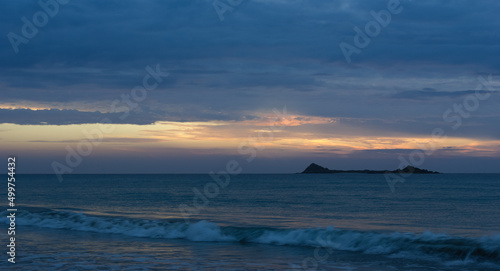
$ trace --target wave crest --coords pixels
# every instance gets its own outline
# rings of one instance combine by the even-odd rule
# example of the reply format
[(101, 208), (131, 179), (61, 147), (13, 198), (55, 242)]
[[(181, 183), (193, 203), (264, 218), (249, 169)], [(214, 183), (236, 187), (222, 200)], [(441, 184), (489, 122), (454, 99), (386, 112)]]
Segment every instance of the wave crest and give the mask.
[[(486, 236), (478, 238), (466, 238), (426, 232), (422, 234), (404, 233), (384, 233), (353, 231), (336, 229), (332, 226), (327, 228), (291, 229), (223, 227), (208, 221), (201, 221), (194, 223), (175, 222), (99, 216), (92, 216), (80, 212), (58, 211), (46, 209), (28, 211), (22, 210), (18, 212), (17, 224), (47, 228), (119, 234), (136, 237), (175, 239), (185, 239), (198, 242), (245, 242), (275, 245), (300, 246), (321, 247), (335, 250), (359, 252), (369, 254), (381, 254), (398, 257), (402, 255), (419, 255), (435, 257), (445, 261), (480, 262), (500, 263), (500, 236)], [(9, 223), (6, 217), (8, 213), (4, 211), (0, 218), (1, 223)]]

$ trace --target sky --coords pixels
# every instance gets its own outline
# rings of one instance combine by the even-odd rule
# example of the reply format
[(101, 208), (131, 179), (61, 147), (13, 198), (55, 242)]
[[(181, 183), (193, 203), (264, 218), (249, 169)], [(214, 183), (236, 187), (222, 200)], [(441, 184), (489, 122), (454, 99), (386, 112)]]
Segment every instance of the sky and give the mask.
[[(15, 155), (17, 173), (203, 173), (226, 171), (229, 163), (236, 161), (244, 173), (296, 173), (313, 162), (332, 169), (394, 169), (410, 164), (427, 169), (452, 173), (500, 173), (500, 36), (500, 2), (463, 0), (450, 1), (370, 0), (214, 0), (72, 1), (68, 0), (2, 1), (0, 17), (0, 114), (0, 151), (4, 159)], [(7, 166), (0, 166), (0, 172), (7, 172)]]

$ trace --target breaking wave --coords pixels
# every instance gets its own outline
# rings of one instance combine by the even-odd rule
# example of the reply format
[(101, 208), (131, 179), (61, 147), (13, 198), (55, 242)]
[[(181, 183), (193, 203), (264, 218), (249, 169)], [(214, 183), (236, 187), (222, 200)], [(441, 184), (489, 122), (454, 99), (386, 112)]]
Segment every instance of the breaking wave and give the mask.
[[(467, 238), (427, 232), (422, 234), (404, 233), (385, 233), (354, 231), (337, 229), (332, 226), (327, 228), (291, 229), (261, 228), (254, 228), (221, 226), (208, 221), (200, 221), (192, 223), (112, 217), (88, 215), (80, 212), (58, 211), (48, 209), (30, 210), (22, 210), (17, 213), (16, 224), (46, 228), (118, 234), (136, 237), (175, 239), (183, 239), (199, 242), (230, 242), (253, 243), (288, 246), (299, 246), (320, 247), (331, 250), (348, 251), (370, 254), (381, 254), (393, 257), (411, 257), (419, 256), (435, 258), (445, 262), (486, 263), (500, 264), (500, 236), (486, 236), (478, 238)], [(0, 218), (0, 222), (5, 223), (9, 222), (6, 217), (8, 213), (4, 211)]]

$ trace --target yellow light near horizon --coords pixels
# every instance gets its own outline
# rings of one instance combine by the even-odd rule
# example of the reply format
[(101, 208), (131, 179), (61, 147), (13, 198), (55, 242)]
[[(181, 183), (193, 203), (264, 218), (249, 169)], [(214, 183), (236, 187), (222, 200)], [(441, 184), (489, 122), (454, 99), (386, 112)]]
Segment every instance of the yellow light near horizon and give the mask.
[(36, 111), (41, 110), (49, 110), (54, 108), (48, 106), (47, 107), (39, 106), (24, 106), (14, 105), (4, 104), (0, 104), (0, 109), (7, 109), (12, 110), (19, 109), (23, 109)]
[[(252, 125), (247, 121), (211, 121), (209, 122), (159, 122), (148, 125), (120, 124), (111, 124), (112, 131), (103, 133), (103, 139), (97, 148), (101, 150), (126, 150), (145, 153), (145, 149), (159, 149), (174, 148), (190, 150), (202, 150), (215, 149), (224, 150), (229, 153), (237, 153), (236, 149), (243, 144), (265, 147), (268, 153), (277, 155), (280, 151), (305, 153), (328, 152), (339, 154), (347, 154), (357, 151), (380, 149), (407, 149), (438, 150), (455, 149), (455, 153), (490, 156), (499, 153), (500, 140), (484, 140), (468, 138), (440, 138), (407, 136), (397, 137), (357, 136), (327, 137), (323, 134), (311, 132), (304, 133), (291, 129), (284, 129), (279, 132), (273, 132), (267, 127)], [(4, 148), (37, 149), (47, 149), (56, 147), (61, 148), (69, 144), (76, 144), (80, 141), (85, 141), (89, 135), (96, 137), (95, 131), (99, 131), (100, 124), (60, 125), (32, 125), (0, 124), (0, 146)], [(259, 138), (258, 133), (272, 133), (272, 137)]]

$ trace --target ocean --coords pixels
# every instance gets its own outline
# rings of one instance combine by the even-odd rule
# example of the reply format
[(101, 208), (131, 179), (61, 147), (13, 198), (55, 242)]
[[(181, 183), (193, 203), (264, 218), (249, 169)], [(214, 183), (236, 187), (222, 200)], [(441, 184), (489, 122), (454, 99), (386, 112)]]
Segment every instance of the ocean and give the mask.
[(6, 201), (0, 219), (0, 236), (4, 249), (0, 269), (5, 270), (500, 270), (500, 174), (461, 174), (413, 175), (396, 184), (392, 192), (383, 174), (243, 174), (217, 180), (207, 174), (163, 175), (66, 175), (62, 183), (53, 175), (16, 175), (16, 264), (8, 262), (8, 235), (7, 188), (0, 192)]

